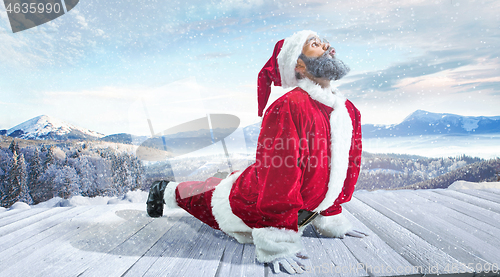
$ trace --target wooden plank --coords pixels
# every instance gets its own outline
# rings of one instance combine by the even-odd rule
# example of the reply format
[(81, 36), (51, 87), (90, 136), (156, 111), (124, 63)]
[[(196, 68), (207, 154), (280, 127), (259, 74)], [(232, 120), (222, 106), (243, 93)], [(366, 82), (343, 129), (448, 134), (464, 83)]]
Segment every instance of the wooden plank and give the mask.
[[(463, 246), (464, 242), (456, 238), (455, 232), (461, 233), (465, 238), (469, 234), (464, 234), (463, 230), (458, 230), (451, 224), (437, 220), (431, 221), (426, 220), (432, 217), (431, 214), (437, 210), (441, 211), (440, 207), (420, 214), (419, 216), (409, 216), (409, 211), (413, 212), (414, 208), (425, 209), (427, 206), (419, 202), (405, 206), (405, 202), (411, 202), (408, 198), (404, 196), (405, 191), (391, 192), (381, 192), (376, 194), (367, 195), (362, 200), (378, 210), (386, 210), (384, 213), (413, 232), (449, 254), (464, 264), (470, 263), (483, 265), (488, 264), (487, 259), (481, 255), (478, 256), (477, 251), (473, 250), (470, 252), (474, 247), (469, 240), (477, 241), (480, 246), (485, 245), (488, 249), (493, 248), (486, 243), (476, 238), (467, 238), (465, 243), (468, 247)], [(440, 235), (442, 232), (436, 231), (437, 228), (445, 231), (453, 230), (452, 234)], [(398, 212), (394, 212), (387, 208), (387, 206), (398, 208)], [(464, 271), (463, 269), (455, 268), (456, 273)], [(465, 272), (475, 272), (471, 269), (466, 269)], [(393, 202), (396, 198), (400, 201)], [(389, 215), (392, 211), (393, 215)], [(421, 221), (429, 221), (423, 223)], [(413, 192), (409, 191), (410, 195)]]
[(165, 215), (170, 221), (175, 221), (175, 224), (170, 227), (171, 228), (164, 230), (166, 231), (163, 235), (141, 258), (133, 264), (123, 276), (141, 276), (148, 271), (175, 240), (175, 231), (182, 232), (182, 228), (179, 228), (179, 226), (183, 226), (179, 221), (182, 217), (186, 217), (188, 214), (182, 210), (177, 210), (175, 213), (172, 211)]
[(6, 210), (2, 212), (0, 212), (0, 220), (1, 222), (2, 218), (5, 218), (11, 216), (20, 212), (25, 211), (25, 210), (14, 209), (12, 210)]
[(235, 276), (266, 276), (266, 267), (256, 261), (255, 254), (255, 246), (252, 244), (242, 244), (238, 243), (235, 239), (230, 238), (228, 243), (225, 248), (220, 264), (215, 275), (216, 277)]
[[(97, 224), (89, 224), (88, 222), (92, 220), (99, 219), (99, 214), (92, 213), (83, 213), (76, 216), (71, 221), (67, 221), (44, 232), (40, 233), (29, 239), (23, 241), (4, 252), (0, 256), (0, 264), (9, 266), (0, 267), (0, 275), (4, 275), (6, 271), (20, 273), (27, 270), (31, 270), (35, 272), (40, 269), (36, 264), (37, 260), (32, 257), (38, 254), (41, 260), (47, 253), (51, 253), (52, 248), (57, 247), (60, 241), (68, 238), (85, 229), (94, 227)], [(26, 264), (30, 265), (29, 269), (24, 268)]]
[[(80, 273), (75, 266), (84, 263), (85, 259), (71, 262), (79, 251), (87, 251), (85, 257), (92, 257), (93, 251), (109, 247), (112, 249), (128, 238), (139, 229), (151, 220), (133, 221), (126, 220), (114, 216), (114, 211), (119, 212), (120, 205), (109, 205), (93, 210), (94, 220), (77, 221), (73, 221), (71, 227), (67, 232), (60, 234), (54, 240), (35, 248), (31, 248), (31, 252), (26, 256), (16, 261), (12, 261), (11, 266), (5, 269), (1, 269), (0, 273), (9, 276), (48, 276), (52, 275), (65, 276), (75, 276)], [(71, 263), (70, 269), (66, 265)], [(31, 265), (29, 267), (25, 266), (27, 264)], [(100, 218), (102, 222), (98, 222)], [(110, 217), (110, 212), (113, 217)]]
[[(403, 224), (401, 225), (390, 219), (386, 215), (357, 199), (363, 197), (361, 193), (357, 193), (355, 197), (349, 202), (344, 205), (349, 211), (375, 233), (413, 266), (422, 274), (447, 274), (446, 267), (450, 265), (457, 265), (458, 269), (464, 271), (470, 270), (457, 260), (431, 244), (407, 229), (410, 224), (408, 220), (397, 214), (391, 215)], [(367, 193), (368, 197), (373, 193)]]
[[(25, 240), (29, 240), (28, 244), (23, 244), (23, 248), (33, 244), (44, 236), (36, 236), (41, 234), (57, 225), (62, 223), (78, 215), (91, 209), (91, 206), (81, 206), (73, 209), (63, 208), (53, 208), (55, 213), (49, 217), (40, 220), (28, 226), (17, 229), (13, 229), (13, 231), (3, 236), (0, 241), (0, 257), (6, 251), (12, 252), (8, 249), (14, 246), (25, 241)], [(7, 227), (13, 224), (6, 226)]]
[(42, 213), (48, 210), (51, 210), (48, 208), (32, 208), (30, 209), (21, 211), (10, 216), (3, 218), (0, 221), (0, 227), (6, 226), (15, 222), (28, 218), (37, 214)]
[(491, 211), (486, 209), (460, 200), (443, 194), (434, 193), (433, 190), (415, 190), (414, 193), (419, 196), (426, 198), (432, 201), (440, 203), (440, 204), (456, 211), (460, 213), (476, 219), (480, 221), (496, 228), (500, 228), (500, 214)]
[(467, 194), (462, 193), (457, 191), (446, 189), (435, 189), (437, 190), (433, 190), (433, 192), (449, 196), (454, 198), (486, 209), (496, 213), (500, 213), (500, 204), (489, 201)]
[(56, 215), (71, 208), (63, 207), (56, 207), (58, 208), (53, 208), (37, 213), (25, 218), (20, 218), (16, 221), (10, 223), (1, 227), (0, 228), (0, 237), (4, 236), (15, 231), (23, 228), (30, 225), (41, 221), (54, 215)]
[(500, 195), (500, 188), (487, 188), (482, 190), (490, 192), (497, 194), (495, 195)]
[[(158, 257), (149, 266), (143, 276), (176, 276), (179, 269), (187, 264), (190, 252), (195, 251), (194, 247), (196, 240), (200, 239), (201, 233), (199, 232), (204, 223), (191, 216), (185, 216), (178, 221), (172, 228), (168, 230), (151, 250), (155, 248), (160, 252)], [(136, 271), (135, 267), (140, 266), (141, 268), (145, 268), (142, 263), (144, 256), (129, 270), (125, 276), (138, 276), (133, 274)], [(152, 255), (146, 252), (145, 257), (149, 257)]]
[[(80, 267), (87, 267), (79, 276), (121, 276), (133, 266), (168, 230), (177, 223), (180, 217), (174, 217), (165, 216), (153, 220), (138, 230), (131, 236), (109, 251), (103, 249), (98, 251), (98, 255), (94, 255), (94, 259), (88, 261), (87, 265), (77, 265)], [(132, 217), (130, 221), (142, 221), (141, 216), (145, 217), (145, 212)]]
[(500, 203), (500, 195), (497, 195), (493, 193), (487, 191), (476, 189), (462, 189), (458, 190), (455, 190), (462, 193), (467, 194), (474, 196), (497, 203)]
[[(368, 276), (364, 268), (360, 267), (358, 261), (341, 239), (322, 237), (317, 233), (311, 225), (304, 230), (302, 241), (305, 248), (305, 254), (310, 258), (304, 261), (308, 269), (304, 276)], [(288, 274), (282, 273), (283, 277)]]
[[(60, 272), (66, 276), (81, 276), (90, 268), (94, 266), (104, 266), (109, 269), (114, 268), (114, 264), (107, 261), (102, 257), (128, 240), (136, 233), (154, 220), (146, 215), (146, 212), (132, 209), (126, 209), (122, 210), (117, 210), (116, 213), (122, 220), (118, 222), (104, 222), (89, 230), (77, 234), (60, 246), (63, 250), (54, 254), (54, 259), (49, 266), (44, 268), (39, 276), (46, 276), (55, 271)], [(163, 219), (155, 219), (157, 221), (163, 221)], [(107, 276), (106, 274), (101, 276)]]
[(179, 268), (176, 273), (179, 276), (215, 276), (221, 260), (224, 249), (230, 241), (228, 237), (221, 231), (212, 229), (212, 228), (204, 224), (200, 230), (202, 234), (196, 241), (192, 251), (190, 253), (185, 267)]
[(241, 275), (239, 276), (264, 276), (266, 268), (261, 265), (263, 264), (258, 263), (256, 259), (255, 248), (255, 246), (250, 244), (244, 244), (243, 247), (242, 265), (243, 265), (241, 269)]
[[(63, 235), (71, 235), (74, 231), (79, 229), (84, 224), (77, 224), (73, 221), (66, 221), (61, 224), (55, 226), (47, 230), (37, 234), (16, 244), (13, 246), (0, 252), (0, 264), (8, 266), (0, 266), (0, 276), (3, 271), (10, 267), (14, 267), (13, 271), (14, 273), (17, 267), (23, 267), (24, 263), (18, 262), (30, 256), (35, 250), (51, 244)], [(77, 220), (83, 220), (87, 215), (89, 219), (95, 219), (96, 215), (89, 213), (82, 213), (74, 216), (72, 219)]]
[[(485, 233), (486, 241), (473, 234), (477, 229), (458, 220), (453, 220), (456, 212), (439, 204), (417, 195), (413, 191), (401, 190), (402, 191), (380, 193), (365, 197), (362, 201), (364, 201), (368, 198), (388, 207), (398, 207), (397, 213), (403, 216), (428, 230), (427, 232), (421, 232), (423, 238), (464, 264), (472, 263), (477, 264), (486, 264), (500, 261), (500, 254), (492, 243), (497, 240), (490, 235)], [(494, 231), (495, 233), (500, 234), (500, 231)], [(458, 225), (466, 229), (458, 228)]]
[(368, 236), (361, 239), (347, 236), (342, 240), (359, 262), (358, 267), (363, 267), (370, 276), (400, 276), (404, 271), (404, 269), (408, 269), (406, 275), (420, 275), (416, 269), (405, 259), (378, 236), (350, 213), (347, 209), (343, 209), (343, 213), (350, 221), (353, 225), (354, 229), (368, 234)]
[[(235, 239), (230, 239), (229, 243), (226, 246), (222, 255), (220, 263), (215, 274), (216, 277), (227, 276), (243, 276), (243, 270), (245, 267), (243, 264), (243, 254), (245, 246), (246, 245), (238, 243)], [(264, 275), (264, 270), (262, 266), (262, 270), (261, 274)]]

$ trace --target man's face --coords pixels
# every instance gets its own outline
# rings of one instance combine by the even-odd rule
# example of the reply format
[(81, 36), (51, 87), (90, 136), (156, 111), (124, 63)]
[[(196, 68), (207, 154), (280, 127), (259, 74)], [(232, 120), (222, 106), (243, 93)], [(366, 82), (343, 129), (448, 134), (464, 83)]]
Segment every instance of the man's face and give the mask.
[(302, 54), (298, 57), (304, 62), (307, 72), (310, 73), (313, 77), (320, 78), (324, 78), (330, 80), (337, 80), (343, 77), (350, 71), (350, 68), (341, 61), (335, 57), (335, 51), (326, 40), (320, 40), (317, 36), (312, 36), (304, 43)]
[(318, 57), (322, 56), (328, 49), (330, 57), (334, 57), (335, 51), (326, 40), (322, 40), (315, 36), (310, 36), (306, 42), (303, 47), (302, 53), (306, 56), (311, 58), (314, 57)]

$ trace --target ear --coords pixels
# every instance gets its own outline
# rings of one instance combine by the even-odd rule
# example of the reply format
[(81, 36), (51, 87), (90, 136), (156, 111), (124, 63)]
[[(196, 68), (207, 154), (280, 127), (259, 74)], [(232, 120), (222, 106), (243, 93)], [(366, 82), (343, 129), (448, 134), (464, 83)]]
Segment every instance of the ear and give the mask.
[(298, 58), (297, 63), (295, 69), (295, 71), (301, 74), (301, 75), (305, 75), (304, 74), (306, 70), (306, 68), (305, 64), (302, 59)]

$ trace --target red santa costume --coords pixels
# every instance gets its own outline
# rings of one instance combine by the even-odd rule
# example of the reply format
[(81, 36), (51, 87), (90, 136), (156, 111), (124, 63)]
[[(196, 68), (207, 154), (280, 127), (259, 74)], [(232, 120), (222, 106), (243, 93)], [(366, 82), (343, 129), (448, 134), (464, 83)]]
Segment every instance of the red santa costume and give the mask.
[(295, 76), (295, 67), (303, 46), (312, 31), (301, 31), (276, 44), (273, 55), (259, 74), (259, 115), (261, 116), (269, 97), (271, 84), (295, 88), (278, 99), (267, 109), (263, 119), (257, 146), (256, 162), (241, 172), (236, 172), (223, 179), (213, 177), (201, 182), (168, 183), (164, 196), (167, 207), (180, 207), (212, 227), (221, 230), (241, 243), (255, 243), (257, 260), (263, 263), (296, 254), (302, 250), (301, 237), (303, 228), (298, 227), (298, 211), (303, 209), (321, 214), (311, 222), (319, 232), (328, 236), (339, 237), (351, 230), (351, 225), (342, 214), (341, 204), (350, 200), (359, 174), (361, 155), (361, 128), (359, 111), (334, 88), (324, 89), (307, 78), (298, 81)]

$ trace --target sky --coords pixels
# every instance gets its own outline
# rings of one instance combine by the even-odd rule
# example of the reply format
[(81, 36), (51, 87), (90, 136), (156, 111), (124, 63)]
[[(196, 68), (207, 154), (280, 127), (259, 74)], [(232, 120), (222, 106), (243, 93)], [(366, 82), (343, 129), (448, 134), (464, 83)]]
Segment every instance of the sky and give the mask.
[[(499, 70), (500, 22), (500, 1), (424, 0), (401, 1), (371, 0), (345, 1), (300, 1), (224, 0), (220, 1), (82, 0), (70, 12), (47, 23), (21, 32), (12, 33), (5, 7), (0, 4), (0, 129), (7, 129), (39, 115), (47, 115), (107, 135), (119, 133), (146, 135), (151, 132), (147, 120), (151, 120), (154, 133), (210, 114), (231, 114), (240, 118), (240, 126), (252, 125), (261, 119), (257, 116), (257, 74), (270, 57), (276, 42), (304, 29), (312, 30), (328, 40), (336, 50), (338, 57), (351, 67), (351, 72), (334, 85), (361, 110), (363, 124), (396, 124), (416, 110), (472, 116), (500, 116), (500, 74)], [(275, 86), (269, 103), (288, 91)]]

